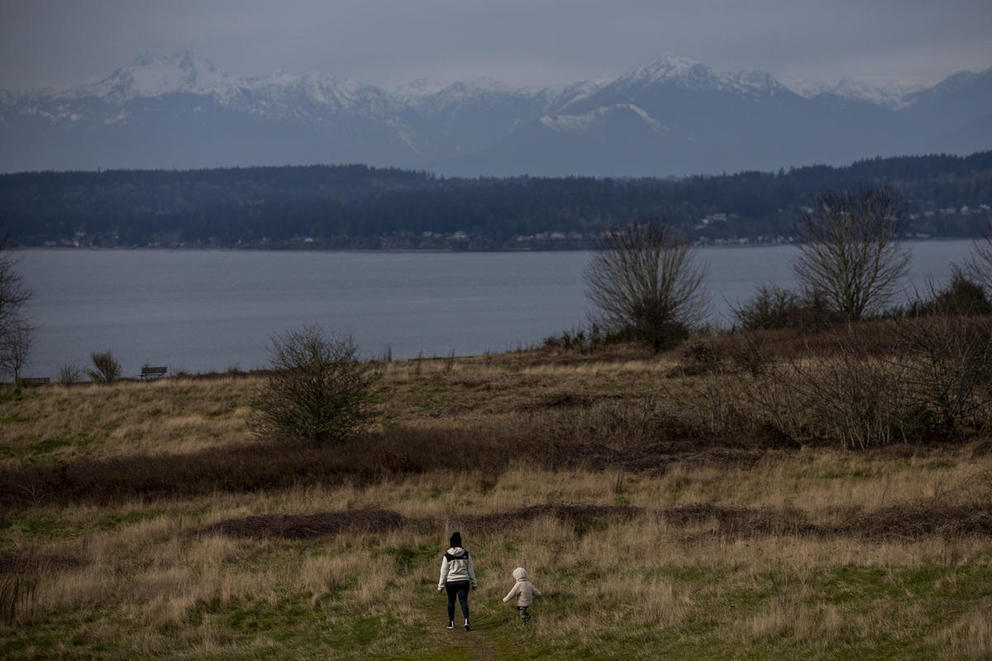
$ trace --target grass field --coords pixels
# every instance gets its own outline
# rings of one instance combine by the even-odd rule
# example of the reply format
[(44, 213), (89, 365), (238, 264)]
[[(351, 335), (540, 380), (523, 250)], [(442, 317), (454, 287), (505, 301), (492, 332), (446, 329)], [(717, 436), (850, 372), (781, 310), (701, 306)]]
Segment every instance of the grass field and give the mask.
[[(536, 351), (466, 358), (393, 362), (385, 365), (379, 423), (369, 434), (330, 448), (264, 445), (247, 430), (248, 401), (263, 375), (232, 375), (0, 391), (0, 611), (0, 656), (7, 658), (247, 659), (252, 658), (569, 659), (990, 659), (992, 647), (992, 438), (977, 430), (951, 438), (853, 451), (823, 438), (801, 443), (783, 439), (763, 423), (741, 424), (740, 374), (687, 370), (685, 352), (654, 356), (629, 347), (589, 353)], [(474, 632), (445, 631), (445, 600), (435, 591), (441, 555), (456, 528), (473, 555), (480, 586), (471, 596)], [(522, 565), (545, 596), (537, 600), (531, 625), (521, 628), (510, 605), (499, 602)]]

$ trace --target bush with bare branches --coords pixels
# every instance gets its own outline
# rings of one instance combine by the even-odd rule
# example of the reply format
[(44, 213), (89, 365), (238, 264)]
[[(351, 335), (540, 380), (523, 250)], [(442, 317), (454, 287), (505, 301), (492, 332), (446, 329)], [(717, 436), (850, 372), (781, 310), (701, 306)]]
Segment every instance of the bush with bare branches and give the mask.
[(960, 433), (965, 426), (980, 427), (988, 426), (992, 412), (992, 319), (986, 316), (944, 316), (936, 315), (906, 320), (897, 327), (904, 346), (905, 354), (903, 376), (907, 399), (915, 414), (915, 422), (923, 431), (941, 434)]
[(825, 192), (817, 196), (812, 210), (799, 221), (800, 253), (793, 266), (798, 280), (809, 292), (817, 292), (825, 296), (833, 308), (849, 321), (858, 321), (873, 313), (881, 311), (893, 293), (895, 286), (908, 269), (909, 253), (895, 242), (902, 220), (902, 205), (897, 195), (888, 188), (881, 187), (860, 192), (842, 191)]
[(255, 433), (265, 439), (294, 439), (318, 444), (342, 441), (365, 427), (374, 417), (372, 402), (376, 386), (381, 374), (372, 363), (359, 360), (357, 347), (351, 338), (326, 337), (320, 328), (312, 326), (275, 336), (270, 340), (271, 372), (252, 402), (254, 412), (249, 421)]
[(971, 257), (965, 267), (970, 277), (982, 286), (986, 292), (992, 293), (992, 220), (990, 220), (982, 237), (974, 242)]
[(635, 339), (650, 345), (656, 352), (668, 347), (687, 337), (689, 329), (699, 324), (705, 315), (706, 305), (703, 288), (703, 270), (696, 261), (694, 251), (682, 232), (659, 221), (614, 227), (602, 235), (598, 251), (586, 269), (584, 276), (588, 286), (587, 295), (600, 312), (599, 324), (610, 333), (628, 333)]

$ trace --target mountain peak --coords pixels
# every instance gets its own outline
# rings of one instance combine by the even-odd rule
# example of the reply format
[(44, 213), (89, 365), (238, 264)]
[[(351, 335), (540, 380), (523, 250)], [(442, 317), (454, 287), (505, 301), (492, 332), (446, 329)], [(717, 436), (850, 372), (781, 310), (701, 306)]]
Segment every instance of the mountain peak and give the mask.
[(713, 70), (708, 66), (695, 60), (679, 56), (663, 56), (649, 64), (637, 67), (620, 78), (621, 81), (643, 83), (666, 83), (673, 82), (681, 84), (690, 84), (706, 81), (713, 77)]
[(756, 71), (718, 72), (709, 66), (689, 58), (678, 56), (663, 56), (648, 65), (637, 67), (618, 79), (617, 83), (623, 86), (654, 84), (669, 85), (690, 90), (733, 91), (754, 94), (773, 94), (786, 90), (776, 79), (766, 72)]
[(95, 96), (118, 102), (122, 102), (139, 97), (154, 97), (174, 93), (205, 93), (227, 82), (229, 78), (225, 73), (219, 70), (208, 60), (198, 57), (189, 51), (160, 56), (147, 51), (134, 59), (130, 65), (120, 68), (96, 83), (81, 86), (69, 91), (68, 95), (74, 97)]

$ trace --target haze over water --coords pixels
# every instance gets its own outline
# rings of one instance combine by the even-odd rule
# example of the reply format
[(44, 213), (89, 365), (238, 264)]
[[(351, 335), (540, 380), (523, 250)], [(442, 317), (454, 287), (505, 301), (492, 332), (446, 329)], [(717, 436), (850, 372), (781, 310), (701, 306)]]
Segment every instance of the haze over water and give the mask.
[[(591, 255), (587, 252), (417, 253), (100, 250), (24, 250), (19, 268), (34, 295), (27, 313), (37, 330), (26, 376), (55, 376), (62, 365), (88, 366), (90, 353), (110, 349), (121, 362), (125, 376), (136, 376), (143, 364), (167, 365), (171, 371), (205, 372), (262, 367), (268, 363), (267, 341), (273, 334), (308, 324), (320, 324), (327, 331), (353, 335), (364, 356), (380, 356), (388, 346), (394, 358), (475, 354), (540, 344), (545, 336), (587, 325), (588, 306), (581, 274)], [(730, 306), (749, 298), (758, 284), (792, 285), (791, 246), (702, 248), (697, 255), (707, 265), (712, 324), (730, 326)], [(912, 270), (903, 292), (947, 281), (952, 263), (967, 259), (972, 241), (912, 242)]]

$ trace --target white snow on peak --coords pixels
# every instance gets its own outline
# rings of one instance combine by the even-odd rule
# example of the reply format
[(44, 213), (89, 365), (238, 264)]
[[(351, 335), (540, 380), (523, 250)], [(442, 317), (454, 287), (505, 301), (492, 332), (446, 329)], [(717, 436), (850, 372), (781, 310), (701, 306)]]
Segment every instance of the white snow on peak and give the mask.
[(822, 94), (828, 94), (894, 108), (904, 107), (907, 103), (905, 97), (913, 93), (929, 87), (932, 83), (902, 79), (889, 79), (881, 81), (845, 77), (833, 83), (821, 81), (795, 80), (788, 82), (788, 87), (797, 94), (806, 98), (812, 98)]
[(446, 85), (440, 82), (426, 78), (419, 78), (412, 81), (392, 86), (387, 90), (400, 100), (410, 100), (427, 96), (440, 92)]
[(418, 96), (396, 99), (400, 103), (404, 103), (419, 111), (442, 112), (456, 112), (465, 105), (476, 103), (489, 103), (495, 100), (505, 102), (511, 99), (529, 101), (540, 97), (547, 90), (527, 87), (512, 87), (490, 78), (482, 78), (467, 82), (454, 82), (433, 93)]
[(209, 61), (198, 57), (189, 52), (176, 53), (166, 56), (157, 56), (147, 52), (134, 60), (129, 66), (118, 69), (100, 81), (69, 90), (64, 96), (71, 98), (79, 98), (89, 96), (104, 98), (114, 102), (121, 102), (140, 97), (154, 97), (174, 93), (184, 93), (205, 94), (231, 83), (230, 77), (218, 69)]
[(350, 108), (365, 101), (370, 95), (383, 94), (380, 90), (369, 85), (348, 79), (337, 79), (329, 75), (317, 72), (311, 72), (296, 77), (296, 80), (286, 81), (283, 85), (297, 92), (312, 102), (341, 109)]
[(117, 70), (98, 82), (74, 88), (60, 95), (64, 98), (98, 97), (116, 104), (122, 104), (136, 98), (160, 97), (168, 94), (187, 93), (212, 97), (221, 104), (241, 104), (248, 98), (259, 104), (258, 111), (265, 113), (278, 112), (300, 114), (289, 105), (300, 101), (334, 110), (349, 110), (359, 106), (368, 109), (385, 107), (388, 95), (378, 88), (352, 80), (341, 80), (319, 71), (300, 74), (282, 72), (238, 77), (229, 75), (217, 69), (211, 62), (187, 52), (163, 56), (144, 53), (128, 66)]
[(539, 89), (523, 87), (512, 87), (489, 77), (482, 77), (466, 82), (456, 82), (449, 85), (437, 92), (436, 96), (444, 98), (448, 101), (461, 101), (473, 98), (490, 95), (521, 95), (530, 96), (540, 93)]
[(603, 85), (593, 81), (583, 81), (560, 87), (552, 87), (545, 90), (548, 105), (561, 107), (584, 99), (590, 97), (601, 89)]
[(718, 72), (707, 65), (692, 59), (678, 56), (664, 56), (647, 65), (635, 68), (615, 81), (622, 86), (649, 84), (670, 84), (684, 89), (699, 90), (734, 91), (753, 94), (773, 94), (787, 89), (769, 74), (758, 71)]
[(637, 67), (620, 78), (620, 80), (635, 82), (656, 82), (685, 81), (695, 79), (707, 78), (712, 75), (712, 69), (706, 65), (693, 59), (677, 56), (664, 56), (647, 65)]
[(654, 131), (659, 133), (667, 130), (665, 126), (651, 116), (641, 108), (633, 104), (616, 104), (609, 106), (602, 106), (586, 113), (575, 115), (562, 114), (544, 115), (539, 120), (541, 124), (553, 130), (564, 133), (576, 133), (588, 131), (593, 125), (602, 121), (609, 115), (618, 111), (625, 111), (632, 112)]
[(391, 103), (391, 97), (377, 87), (349, 79), (339, 79), (325, 73), (315, 72), (296, 74), (279, 72), (272, 74), (251, 76), (233, 80), (229, 86), (214, 91), (213, 95), (222, 104), (236, 106), (245, 105), (250, 111), (266, 115), (289, 116), (311, 116), (329, 111), (377, 115), (388, 109)]

